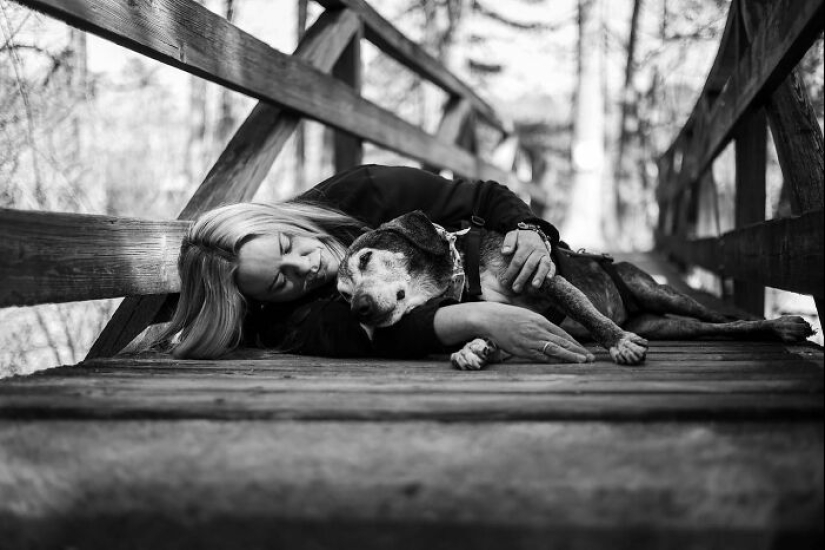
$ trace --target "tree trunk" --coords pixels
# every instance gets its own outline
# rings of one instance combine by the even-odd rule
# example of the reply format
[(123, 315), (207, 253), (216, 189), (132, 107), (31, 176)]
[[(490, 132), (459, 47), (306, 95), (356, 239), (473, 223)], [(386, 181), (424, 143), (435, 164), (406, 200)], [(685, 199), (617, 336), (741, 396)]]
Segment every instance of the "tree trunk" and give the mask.
[(568, 211), (562, 230), (562, 238), (575, 248), (583, 247), (602, 251), (605, 247), (603, 220), (605, 212), (604, 203), (607, 191), (603, 185), (605, 124), (603, 86), (603, 73), (602, 24), (603, 0), (579, 0), (579, 67), (573, 125), (572, 162), (572, 178), (573, 184)]
[[(615, 217), (619, 234), (626, 234), (622, 229), (626, 229), (625, 217), (630, 209), (635, 209), (633, 197), (639, 197), (640, 193), (638, 178), (631, 177), (636, 164), (632, 157), (636, 155), (638, 151), (630, 151), (631, 141), (638, 136), (638, 121), (637, 94), (634, 84), (635, 68), (635, 58), (638, 30), (638, 26), (643, 0), (634, 0), (627, 46), (627, 59), (625, 69), (625, 80), (621, 98), (619, 134), (614, 162), (614, 195)], [(637, 218), (636, 213), (631, 211), (631, 218)]]
[[(306, 130), (304, 122), (301, 120), (295, 130), (295, 175), (294, 173), (295, 186), (299, 193), (305, 190), (307, 186), (307, 182), (305, 166), (306, 160)], [(306, 29), (308, 14), (308, 0), (298, 0), (297, 7), (297, 23), (296, 44), (299, 44), (305, 33)]]

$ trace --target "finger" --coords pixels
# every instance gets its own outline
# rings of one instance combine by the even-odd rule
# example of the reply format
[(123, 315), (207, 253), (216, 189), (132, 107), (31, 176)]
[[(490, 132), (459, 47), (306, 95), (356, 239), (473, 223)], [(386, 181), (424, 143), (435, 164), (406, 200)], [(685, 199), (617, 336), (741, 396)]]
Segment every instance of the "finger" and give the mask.
[(518, 230), (514, 230), (509, 232), (505, 235), (501, 250), (502, 254), (507, 255), (511, 254), (516, 248), (517, 243), (518, 239)]
[(552, 342), (549, 342), (544, 345), (542, 350), (539, 351), (547, 358), (551, 358), (560, 359), (567, 362), (582, 363), (587, 362), (586, 354), (582, 353), (578, 353)]
[(587, 360), (589, 362), (595, 361), (595, 356), (579, 343), (571, 336), (561, 329), (557, 327), (555, 327), (563, 336), (552, 334), (545, 335), (546, 340), (557, 347), (565, 349), (584, 356)]
[(519, 293), (522, 290), (533, 275), (541, 261), (541, 255), (534, 252), (529, 255), (521, 268), (521, 269), (513, 283), (512, 289)]
[(542, 256), (533, 276), (532, 285), (536, 288), (540, 288), (549, 274), (552, 264), (548, 256)]
[(548, 274), (546, 276), (547, 280), (553, 278), (556, 274), (556, 267), (555, 262), (552, 261), (552, 258), (550, 261), (550, 266)]
[(531, 249), (523, 247), (518, 247), (515, 251), (511, 259), (509, 264), (501, 277), (501, 283), (507, 287), (511, 286), (519, 273), (520, 273), (525, 262), (532, 253)]

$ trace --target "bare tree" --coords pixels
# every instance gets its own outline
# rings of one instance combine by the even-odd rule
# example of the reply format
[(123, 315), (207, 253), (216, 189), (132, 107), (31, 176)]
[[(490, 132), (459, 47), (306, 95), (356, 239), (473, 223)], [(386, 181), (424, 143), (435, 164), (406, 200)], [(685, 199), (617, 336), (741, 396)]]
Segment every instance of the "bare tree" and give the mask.
[(606, 212), (603, 202), (606, 195), (603, 183), (604, 159), (605, 119), (603, 90), (604, 58), (602, 34), (603, 30), (603, 0), (579, 0), (579, 39), (578, 44), (579, 66), (573, 119), (572, 172), (573, 183), (570, 202), (562, 233), (571, 245), (599, 250), (604, 249), (605, 241), (602, 223)]

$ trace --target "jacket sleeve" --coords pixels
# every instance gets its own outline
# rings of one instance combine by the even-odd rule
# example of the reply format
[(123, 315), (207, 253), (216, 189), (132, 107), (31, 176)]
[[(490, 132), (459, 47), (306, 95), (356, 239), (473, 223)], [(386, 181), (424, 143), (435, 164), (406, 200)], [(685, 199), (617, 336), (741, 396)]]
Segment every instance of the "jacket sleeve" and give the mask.
[(451, 229), (459, 229), (462, 222), (476, 216), (484, 219), (486, 228), (504, 233), (514, 229), (518, 223), (524, 221), (539, 224), (554, 244), (559, 240), (559, 233), (552, 224), (535, 216), (527, 204), (504, 185), (491, 181), (457, 179), (452, 181), (426, 171), (415, 168), (391, 166), (363, 165), (341, 173), (321, 183), (303, 195), (301, 199), (318, 202), (335, 207), (375, 227), (403, 214), (416, 210), (423, 210), (432, 221)]
[(429, 355), (450, 353), (461, 346), (446, 346), (438, 339), (434, 329), (434, 317), (437, 310), (442, 306), (456, 303), (453, 299), (439, 297), (409, 312), (397, 323), (390, 327), (376, 329), (373, 336), (373, 349), (375, 354), (383, 357), (415, 359), (425, 357)]
[(413, 310), (398, 323), (389, 328), (375, 329), (372, 342), (366, 332), (352, 315), (348, 304), (340, 298), (318, 298), (293, 307), (271, 304), (264, 305), (248, 317), (245, 329), (247, 345), (277, 349), (289, 353), (340, 358), (349, 357), (380, 357), (413, 359), (450, 352), (435, 335), (433, 318), (437, 309), (449, 299), (438, 299)]

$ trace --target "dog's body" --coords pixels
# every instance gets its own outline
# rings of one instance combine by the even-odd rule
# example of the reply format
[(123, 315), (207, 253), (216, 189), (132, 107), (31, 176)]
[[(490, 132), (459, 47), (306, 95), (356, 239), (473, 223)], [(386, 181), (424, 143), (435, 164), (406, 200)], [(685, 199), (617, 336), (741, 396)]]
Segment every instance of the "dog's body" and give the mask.
[[(622, 364), (638, 364), (644, 359), (647, 348), (646, 339), (680, 339), (719, 335), (763, 335), (789, 341), (802, 340), (813, 332), (802, 318), (788, 316), (773, 320), (732, 321), (668, 286), (658, 284), (650, 275), (628, 263), (615, 263), (615, 272), (626, 287), (640, 311), (629, 312), (616, 282), (592, 257), (573, 255), (565, 263), (565, 276), (557, 275), (545, 281), (541, 288), (528, 287), (523, 293), (516, 293), (499, 281), (509, 262), (501, 253), (502, 235), (485, 231), (480, 250), (480, 274), (483, 300), (522, 306), (545, 315), (559, 313), (569, 318), (562, 327), (580, 338), (582, 328), (609, 351), (615, 362)], [(349, 249), (339, 268), (338, 289), (351, 304), (354, 313), (364, 325), (371, 327), (392, 326), (407, 312), (448, 291), (455, 280), (454, 270), (456, 250), (451, 246), (450, 237), (429, 221), (422, 212), (414, 212), (400, 217), (358, 238)], [(476, 339), (453, 356), (453, 363), (460, 368), (480, 368), (495, 357), (493, 343)], [(665, 317), (666, 313), (693, 319)]]

